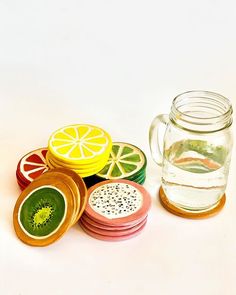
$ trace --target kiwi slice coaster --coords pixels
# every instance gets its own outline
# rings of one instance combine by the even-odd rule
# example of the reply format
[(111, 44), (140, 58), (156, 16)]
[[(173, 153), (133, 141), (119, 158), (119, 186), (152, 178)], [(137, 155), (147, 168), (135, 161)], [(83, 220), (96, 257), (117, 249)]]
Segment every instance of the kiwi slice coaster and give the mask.
[(87, 203), (87, 189), (81, 177), (71, 170), (60, 168), (46, 172), (30, 183), (28, 187), (23, 191), (17, 200), (14, 208), (13, 217), (13, 222), (15, 231), (19, 239), (25, 243), (32, 246), (46, 246), (53, 243), (63, 236), (80, 218), (84, 210)]
[(24, 201), (20, 207), (18, 218), (19, 218), (19, 222), (23, 230), (28, 234), (36, 238), (39, 237), (46, 237), (50, 235), (55, 232), (62, 222), (65, 217), (66, 207), (66, 202), (62, 192), (54, 187), (44, 186), (46, 187), (41, 187), (32, 192)]

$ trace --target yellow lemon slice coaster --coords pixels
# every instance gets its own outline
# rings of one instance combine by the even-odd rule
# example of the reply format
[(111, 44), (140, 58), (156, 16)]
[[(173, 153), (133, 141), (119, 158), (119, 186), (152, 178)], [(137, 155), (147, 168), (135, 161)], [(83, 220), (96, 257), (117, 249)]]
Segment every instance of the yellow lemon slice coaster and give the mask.
[(48, 146), (49, 150), (53, 156), (59, 159), (63, 162), (68, 163), (83, 164), (87, 164), (95, 162), (102, 159), (104, 154), (111, 150), (112, 145), (112, 141), (110, 136), (107, 132), (100, 128), (95, 126), (89, 125), (78, 124), (64, 127), (54, 132), (50, 137)]
[(107, 162), (109, 158), (109, 154), (107, 153), (103, 155), (102, 159), (99, 159), (99, 161), (85, 165), (70, 163), (66, 163), (61, 161), (56, 158), (49, 152), (48, 153), (46, 157), (47, 164), (49, 161), (52, 165), (57, 166), (61, 166), (70, 169), (77, 169), (83, 171), (92, 170), (98, 166), (100, 166), (102, 162), (103, 164), (104, 162), (103, 168)]
[(49, 158), (47, 158), (47, 163), (50, 169), (59, 168), (65, 168), (70, 169), (74, 171), (80, 176), (83, 178), (86, 177), (93, 175), (97, 173), (106, 165), (108, 158), (108, 156), (106, 160), (107, 161), (101, 161), (96, 167), (92, 167), (89, 169), (79, 169), (67, 167), (64, 166), (66, 165), (60, 165), (54, 162)]

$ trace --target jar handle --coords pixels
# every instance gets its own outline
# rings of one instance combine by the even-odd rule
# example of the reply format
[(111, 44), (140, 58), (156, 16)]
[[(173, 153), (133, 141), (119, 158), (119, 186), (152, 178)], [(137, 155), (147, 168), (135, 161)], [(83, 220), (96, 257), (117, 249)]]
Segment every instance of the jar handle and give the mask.
[(161, 114), (154, 118), (154, 120), (153, 120), (149, 130), (149, 143), (152, 156), (153, 160), (160, 166), (162, 166), (163, 158), (163, 154), (161, 151), (159, 143), (159, 128), (161, 124), (161, 123), (167, 125), (169, 121), (169, 116), (165, 114)]

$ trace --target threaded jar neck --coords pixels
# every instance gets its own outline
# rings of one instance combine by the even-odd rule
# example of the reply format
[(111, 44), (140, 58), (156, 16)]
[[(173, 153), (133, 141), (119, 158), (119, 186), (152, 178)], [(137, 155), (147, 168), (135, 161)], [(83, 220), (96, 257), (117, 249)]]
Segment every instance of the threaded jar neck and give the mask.
[(213, 92), (205, 91), (190, 91), (179, 95), (173, 100), (170, 116), (170, 120), (181, 128), (185, 129), (190, 131), (203, 133), (214, 132), (227, 128), (232, 124), (232, 112), (233, 114), (232, 106), (229, 100), (223, 96), (219, 94)]

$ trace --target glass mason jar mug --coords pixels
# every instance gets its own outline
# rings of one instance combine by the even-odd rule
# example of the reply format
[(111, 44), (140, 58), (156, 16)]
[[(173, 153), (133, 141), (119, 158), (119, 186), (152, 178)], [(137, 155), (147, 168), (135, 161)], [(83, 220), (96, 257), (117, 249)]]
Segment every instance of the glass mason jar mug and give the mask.
[[(225, 192), (227, 181), (233, 141), (230, 129), (232, 122), (232, 107), (230, 101), (226, 98), (216, 93), (205, 91), (189, 91), (178, 96), (173, 100), (170, 115), (159, 115), (153, 121), (150, 128), (149, 139), (150, 147), (153, 159), (158, 165), (162, 166), (162, 188), (169, 203), (176, 208), (193, 212), (206, 211), (217, 206)], [(159, 127), (162, 122), (166, 125), (166, 129), (164, 137), (163, 154), (161, 152), (159, 144)]]

